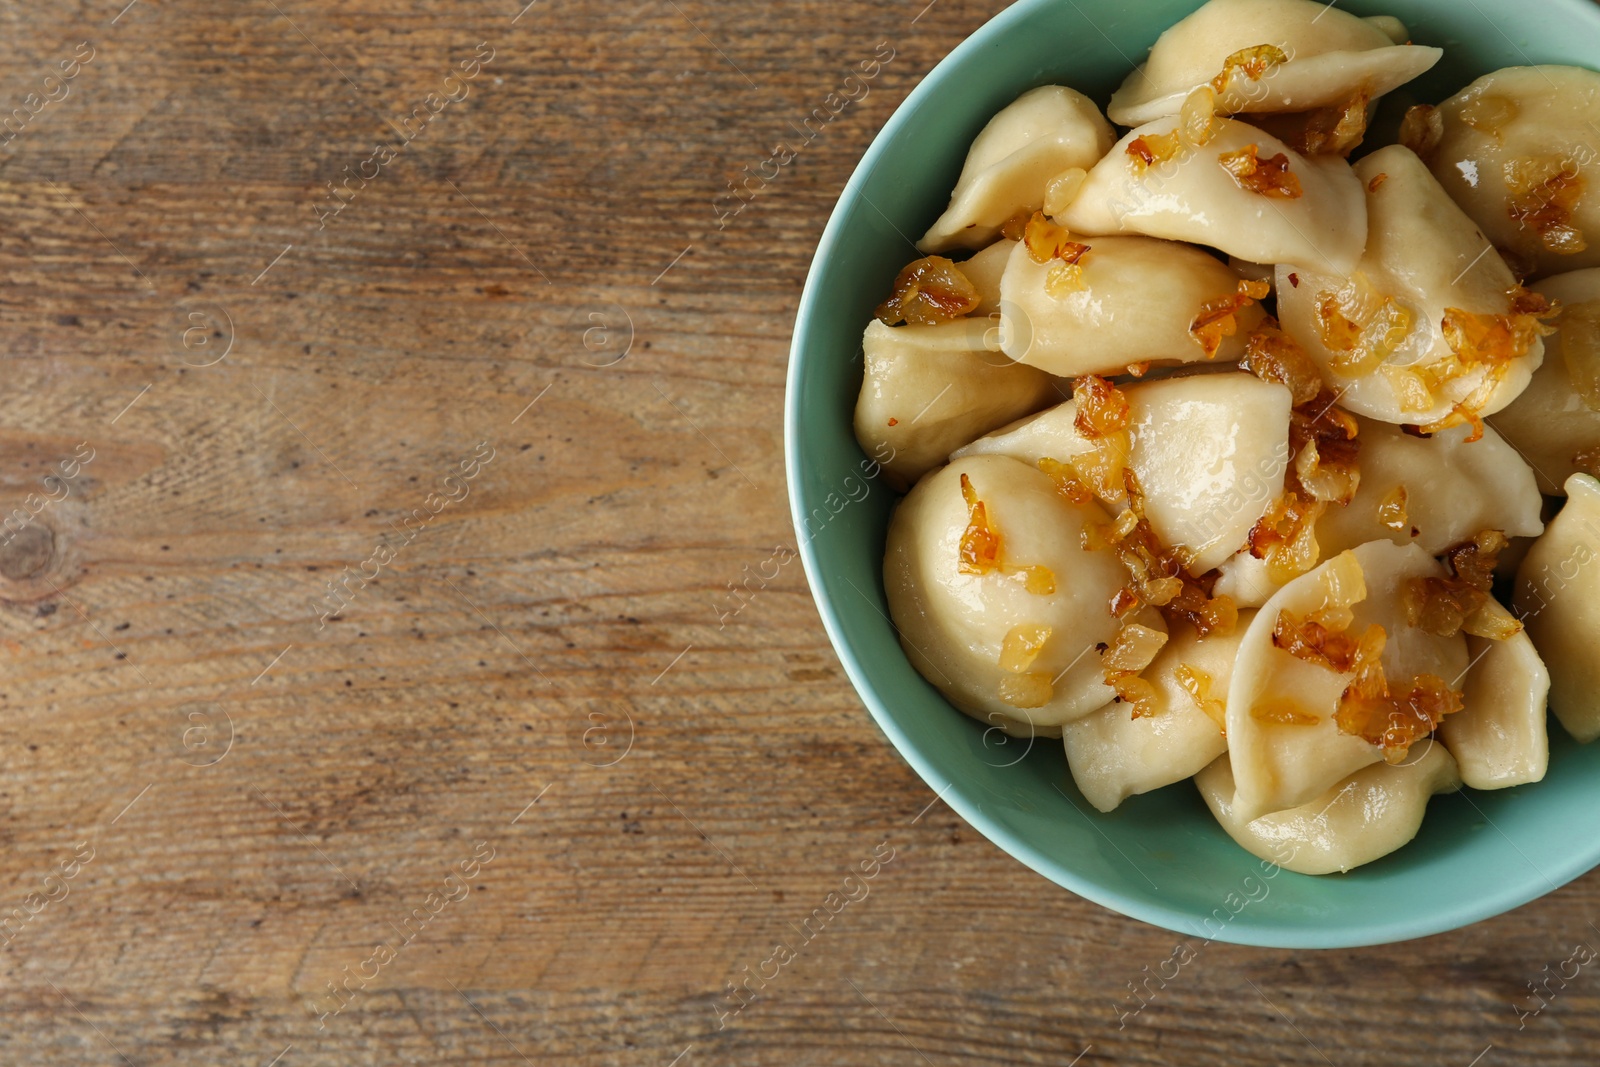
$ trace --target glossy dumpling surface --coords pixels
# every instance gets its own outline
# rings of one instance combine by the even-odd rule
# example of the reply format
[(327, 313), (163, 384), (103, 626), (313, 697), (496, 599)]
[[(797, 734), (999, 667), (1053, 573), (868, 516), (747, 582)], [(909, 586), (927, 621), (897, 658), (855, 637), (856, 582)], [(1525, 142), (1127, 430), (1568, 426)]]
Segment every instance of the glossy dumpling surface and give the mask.
[[(1525, 387), (1544, 355), (1535, 320), (1512, 307), (1517, 278), (1410, 149), (1395, 144), (1364, 157), (1353, 168), (1366, 191), (1366, 251), (1350, 272), (1324, 273), (1280, 265), (1278, 271), (1278, 312), (1284, 328), (1316, 362), (1350, 411), (1387, 422), (1429, 425), (1452, 416), (1454, 405), (1463, 404), (1482, 415), (1502, 410)], [(1496, 316), (1507, 316), (1508, 328), (1519, 331), (1502, 349)]]
[(1096, 809), (1109, 812), (1129, 796), (1146, 792), (1191, 777), (1227, 749), (1221, 718), (1236, 651), (1251, 616), (1245, 611), (1232, 634), (1201, 637), (1186, 623), (1173, 630), (1167, 643), (1140, 675), (1155, 688), (1154, 714), (1133, 718), (1128, 703), (1113, 703), (1063, 727), (1062, 734), (1069, 767), (1079, 790)]
[(917, 244), (924, 253), (960, 248), (981, 249), (995, 240), (1003, 224), (1016, 213), (1041, 209), (1049, 180), (1068, 168), (1089, 169), (1105, 154), (1115, 134), (1094, 103), (1080, 93), (1062, 86), (1048, 85), (1028, 91), (990, 120), (973, 143), (947, 209)]
[(1497, 789), (1541, 781), (1548, 767), (1547, 704), (1550, 676), (1525, 630), (1501, 642), (1469, 635), (1468, 644), (1472, 663), (1465, 681), (1463, 710), (1445, 717), (1439, 728), (1439, 738), (1456, 759), (1464, 784), (1475, 789)]
[(1239, 277), (1227, 266), (1198, 248), (1148, 237), (1108, 236), (1088, 240), (1089, 250), (1079, 261), (1079, 285), (1052, 293), (1051, 273), (1057, 262), (1038, 263), (1020, 241), (1013, 247), (1001, 281), (1002, 349), (1013, 358), (1060, 376), (1124, 374), (1126, 366), (1143, 361), (1171, 364), (1208, 360), (1236, 362), (1243, 351), (1243, 340), (1262, 318), (1262, 310), (1252, 302), (1234, 312), (1234, 332), (1218, 338), (1210, 351), (1192, 328), (1206, 308), (1228, 303), (1239, 294)]
[(855, 435), (869, 456), (876, 456), (893, 485), (906, 486), (943, 461), (953, 449), (990, 430), (1037, 409), (1060, 395), (1050, 377), (1035, 368), (1017, 364), (1002, 354), (988, 350), (985, 339), (997, 335), (992, 323), (984, 319), (964, 319), (942, 324), (890, 327), (873, 319), (863, 336), (864, 376), (855, 411)]
[(1362, 769), (1304, 804), (1252, 820), (1243, 819), (1236, 805), (1236, 790), (1228, 756), (1222, 757), (1196, 777), (1196, 784), (1216, 819), (1235, 841), (1252, 854), (1299, 873), (1317, 875), (1348, 871), (1392, 852), (1413, 840), (1421, 825), (1429, 798), (1438, 793), (1455, 791), (1462, 783), (1455, 762), (1443, 745), (1423, 741), (1403, 765), (1380, 764)]
[(1600, 74), (1579, 67), (1546, 65), (1506, 68), (1481, 77), (1439, 106), (1444, 135), (1430, 160), (1435, 176), (1496, 245), (1529, 266), (1534, 277), (1600, 265), (1600, 190), (1595, 187), (1594, 166), (1600, 159), (1600, 131), (1595, 120), (1600, 101)]
[[(1203, 146), (1181, 145), (1166, 162), (1142, 163), (1133, 142), (1171, 135), (1179, 121), (1171, 116), (1146, 123), (1125, 135), (1090, 172), (1075, 200), (1057, 219), (1076, 235), (1133, 233), (1207, 245), (1249, 262), (1297, 264), (1332, 273), (1346, 273), (1360, 259), (1366, 236), (1366, 204), (1361, 185), (1343, 159), (1321, 157), (1308, 160), (1266, 132), (1234, 119), (1218, 119), (1214, 136)], [(1253, 149), (1256, 159), (1268, 160), (1284, 154), (1288, 173), (1299, 186), (1299, 196), (1287, 197), (1257, 192), (1240, 183), (1223, 163)]]
[[(1107, 550), (1084, 550), (1081, 539), (1085, 525), (1110, 521), (1099, 505), (1070, 503), (1040, 471), (1005, 456), (970, 456), (925, 477), (897, 507), (889, 527), (883, 577), (891, 614), (911, 663), (958, 708), (994, 726), (1006, 720), (1056, 727), (1106, 705), (1114, 695), (1105, 683), (1095, 645), (1112, 641), (1119, 625), (1106, 608), (1110, 598), (1127, 580), (1121, 565)], [(962, 542), (973, 515), (960, 481), (964, 474), (999, 541), (999, 568), (975, 573), (962, 568)], [(1140, 624), (1163, 629), (1159, 616), (1150, 610)], [(1018, 671), (1000, 666), (1012, 633), (1010, 656)], [(1029, 568), (1046, 568), (1050, 580), (1044, 584)]]
[(1242, 640), (1227, 700), (1227, 729), (1233, 772), (1239, 794), (1235, 808), (1245, 819), (1307, 803), (1355, 771), (1384, 759), (1382, 750), (1360, 737), (1340, 732), (1334, 717), (1340, 697), (1355, 675), (1299, 658), (1274, 643), (1273, 632), (1283, 610), (1303, 620), (1325, 607), (1336, 590), (1351, 588), (1352, 578), (1365, 586), (1365, 595), (1350, 608), (1355, 618), (1345, 632), (1359, 637), (1371, 623), (1382, 626), (1388, 637), (1381, 657), (1386, 676), (1395, 683), (1428, 673), (1459, 689), (1469, 662), (1464, 636), (1439, 637), (1409, 625), (1400, 596), (1402, 582), (1414, 577), (1443, 576), (1444, 568), (1420, 548), (1376, 541), (1343, 553), (1283, 586), (1258, 612)]
[[(1190, 571), (1199, 575), (1223, 562), (1244, 544), (1250, 529), (1281, 493), (1288, 459), (1288, 422), (1292, 397), (1286, 388), (1240, 372), (1170, 377), (1125, 387), (1131, 419), (1131, 445), (1127, 461), (1144, 492), (1146, 517), (1165, 546), (1188, 549), (1195, 555)], [(1091, 448), (1075, 427), (1076, 402), (1069, 401), (1002, 429), (959, 450), (955, 455), (1002, 454), (1033, 465), (1044, 457), (1063, 462)]]
[(1164, 32), (1152, 49), (1149, 60), (1130, 75), (1112, 99), (1108, 113), (1115, 123), (1131, 126), (1178, 112), (1189, 91), (1218, 77), (1230, 56), (1262, 44), (1279, 48), (1287, 60), (1264, 71), (1255, 80), (1238, 71), (1224, 83), (1221, 104), (1228, 113), (1297, 111), (1342, 104), (1360, 95), (1372, 100), (1430, 69), (1442, 55), (1441, 49), (1397, 43), (1382, 25), (1312, 0), (1212, 0)]
[(1331, 504), (1316, 526), (1317, 539), (1324, 558), (1380, 537), (1398, 544), (1416, 544), (1435, 556), (1485, 530), (1496, 529), (1510, 536), (1535, 536), (1543, 531), (1542, 500), (1531, 467), (1493, 429), (1486, 427), (1482, 439), (1470, 442), (1471, 428), (1463, 424), (1424, 438), (1405, 433), (1396, 425), (1358, 417), (1360, 484), (1348, 505)]
[[(1600, 465), (1600, 268), (1592, 268), (1545, 279), (1532, 288), (1558, 302), (1564, 310), (1554, 324), (1557, 332), (1545, 338), (1545, 359), (1524, 391), (1511, 404), (1492, 418), (1492, 424), (1532, 465), (1542, 493), (1562, 496), (1566, 479), (1580, 470), (1574, 458), (1587, 450)], [(1581, 392), (1576, 383), (1585, 383)]]
[(1548, 670), (1550, 678), (1550, 709), (1573, 737), (1586, 743), (1600, 737), (1600, 481), (1578, 473), (1566, 482), (1567, 503), (1549, 524), (1543, 536), (1532, 546), (1518, 571), (1514, 608)]

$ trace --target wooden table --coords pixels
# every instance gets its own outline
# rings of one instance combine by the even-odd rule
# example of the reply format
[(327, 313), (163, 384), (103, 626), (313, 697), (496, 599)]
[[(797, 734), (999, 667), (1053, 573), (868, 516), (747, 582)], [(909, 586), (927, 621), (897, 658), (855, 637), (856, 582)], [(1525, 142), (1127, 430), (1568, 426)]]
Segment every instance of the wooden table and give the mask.
[[(1210, 946), (1135, 1017), (1118, 1018), (1179, 939), (1060, 892), (972, 832), (934, 797), (870, 724), (827, 643), (791, 549), (779, 426), (789, 332), (810, 255), (839, 188), (871, 138), (917, 80), (999, 3), (726, 5), (675, 0), (319, 6), (299, 0), (68, 2), (0, 10), (0, 103), (18, 108), (0, 151), (0, 326), (4, 335), (0, 502), (13, 523), (0, 554), (0, 888), (0, 1063), (80, 1065), (1147, 1063), (1180, 1065), (1593, 1063), (1600, 1022), (1600, 979), (1585, 970), (1534, 1016), (1527, 987), (1599, 937), (1600, 879), (1589, 876), (1503, 918), (1417, 943), (1328, 954)], [(881, 43), (894, 59), (753, 202), (720, 199)], [(736, 1015), (727, 994), (875, 854), (877, 876)], [(747, 570), (779, 573), (736, 616), (728, 595)]]

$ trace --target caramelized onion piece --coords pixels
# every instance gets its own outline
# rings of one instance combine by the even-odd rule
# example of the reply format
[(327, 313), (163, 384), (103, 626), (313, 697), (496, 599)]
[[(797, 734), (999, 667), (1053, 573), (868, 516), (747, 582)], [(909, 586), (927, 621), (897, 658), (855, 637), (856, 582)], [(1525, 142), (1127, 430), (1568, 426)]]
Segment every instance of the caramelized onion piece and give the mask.
[(1437, 149), (1444, 133), (1443, 119), (1435, 106), (1423, 104), (1411, 107), (1406, 112), (1400, 126), (1399, 137), (1400, 143), (1411, 150), (1426, 162)]
[(1108, 672), (1138, 672), (1148, 667), (1168, 640), (1168, 634), (1136, 623), (1128, 623), (1119, 630), (1110, 646), (1101, 654), (1103, 667)]
[(1358, 644), (1356, 639), (1313, 618), (1301, 618), (1284, 608), (1279, 613), (1273, 629), (1272, 640), (1275, 646), (1304, 661), (1338, 672), (1351, 671)]
[(1084, 482), (1074, 467), (1049, 457), (1042, 457), (1037, 462), (1038, 469), (1051, 478), (1060, 493), (1075, 504), (1085, 504), (1095, 499), (1095, 494)]
[(1073, 393), (1077, 406), (1074, 424), (1079, 433), (1092, 440), (1128, 429), (1130, 418), (1130, 407), (1126, 396), (1108, 380), (1098, 375), (1085, 375), (1074, 380)]
[(1236, 293), (1227, 297), (1215, 298), (1202, 303), (1200, 310), (1189, 326), (1189, 333), (1201, 347), (1207, 360), (1214, 358), (1224, 338), (1235, 335), (1238, 329), (1237, 312), (1267, 297), (1271, 291), (1271, 284), (1263, 280), (1241, 279), (1238, 284)]
[(1321, 339), (1334, 355), (1332, 367), (1336, 373), (1350, 377), (1359, 377), (1371, 373), (1405, 343), (1413, 324), (1413, 314), (1388, 295), (1377, 291), (1363, 273), (1357, 271), (1340, 288), (1321, 291), (1316, 300), (1316, 328)]
[(1231, 633), (1237, 624), (1237, 607), (1229, 596), (1213, 596), (1215, 571), (1197, 580), (1186, 571), (1193, 558), (1184, 551), (1163, 546), (1144, 514), (1143, 494), (1133, 470), (1123, 470), (1127, 505), (1112, 524), (1097, 528), (1093, 544), (1085, 532), (1085, 548), (1107, 547), (1114, 551), (1129, 574), (1130, 583), (1112, 602), (1112, 612), (1120, 616), (1141, 603), (1165, 609), (1169, 615), (1189, 621), (1200, 636)]
[(999, 664), (1002, 669), (1015, 674), (1027, 673), (1054, 630), (1048, 624), (1026, 623), (1014, 627), (1006, 634), (1003, 640)]
[(1410, 526), (1408, 514), (1408, 494), (1404, 484), (1398, 484), (1379, 501), (1377, 509), (1377, 519), (1380, 525), (1395, 532), (1405, 532)]
[(1280, 48), (1271, 44), (1262, 44), (1238, 50), (1226, 57), (1221, 70), (1210, 82), (1211, 88), (1218, 94), (1224, 93), (1236, 76), (1242, 76), (1250, 81), (1259, 81), (1270, 69), (1288, 61), (1288, 55)]
[(1041, 211), (1035, 211), (1025, 225), (1022, 239), (1030, 257), (1037, 263), (1044, 264), (1054, 259), (1071, 264), (1076, 263), (1088, 251), (1090, 246), (1071, 240), (1068, 230), (1050, 219)]
[(1250, 144), (1236, 151), (1221, 153), (1218, 157), (1219, 164), (1231, 175), (1238, 186), (1247, 191), (1271, 198), (1282, 199), (1299, 199), (1304, 193), (1298, 177), (1288, 169), (1289, 161), (1287, 155), (1281, 152), (1265, 159), (1258, 158), (1258, 145)]
[(1450, 575), (1411, 579), (1401, 588), (1402, 602), (1410, 625), (1440, 636), (1450, 637), (1460, 632), (1495, 640), (1506, 640), (1522, 630), (1523, 626), (1490, 595), (1494, 571), (1500, 554), (1510, 543), (1499, 530), (1486, 530), (1445, 554)]
[(1215, 681), (1210, 674), (1185, 662), (1178, 666), (1174, 672), (1177, 682), (1186, 691), (1197, 707), (1215, 723), (1222, 734), (1226, 737), (1226, 701), (1212, 696)]
[(1054, 176), (1047, 185), (1044, 204), (1044, 214), (1053, 217), (1066, 211), (1080, 191), (1087, 177), (1087, 171), (1081, 167), (1071, 167)]
[(1356, 677), (1342, 693), (1334, 719), (1340, 732), (1359, 737), (1382, 749), (1385, 758), (1391, 765), (1403, 761), (1414, 742), (1430, 735), (1445, 715), (1462, 710), (1462, 693), (1451, 689), (1444, 680), (1432, 674), (1420, 674), (1406, 683), (1391, 688), (1385, 676), (1380, 657), (1387, 638), (1381, 627), (1371, 625), (1363, 635), (1356, 652), (1352, 669)]
[(893, 326), (903, 322), (919, 325), (933, 325), (963, 317), (979, 306), (982, 298), (975, 286), (950, 260), (939, 256), (929, 256), (910, 263), (897, 274), (890, 297), (875, 310), (876, 317), (885, 324)]
[(998, 532), (989, 523), (986, 506), (978, 497), (967, 475), (963, 473), (960, 479), (961, 490), (969, 513), (969, 522), (959, 542), (959, 573), (986, 574), (1000, 569), (1001, 538)]
[(1141, 173), (1151, 166), (1167, 162), (1176, 157), (1181, 146), (1181, 140), (1176, 132), (1164, 134), (1146, 134), (1132, 140), (1123, 151), (1133, 160), (1135, 173)]
[(1481, 411), (1513, 363), (1525, 356), (1538, 339), (1555, 331), (1546, 321), (1555, 318), (1560, 309), (1543, 296), (1519, 285), (1508, 291), (1509, 307), (1506, 314), (1481, 314), (1448, 307), (1441, 320), (1441, 330), (1452, 355), (1420, 367), (1408, 369), (1431, 395), (1445, 384), (1481, 368), (1486, 372), (1474, 392), (1455, 405), (1450, 415), (1421, 427), (1426, 434), (1469, 422), (1475, 427), (1474, 441), (1482, 435)]
[(1536, 157), (1507, 161), (1503, 168), (1508, 196), (1507, 213), (1513, 222), (1537, 235), (1541, 244), (1549, 251), (1561, 254), (1575, 254), (1586, 250), (1588, 246), (1582, 232), (1571, 222), (1585, 187), (1576, 161), (1558, 156)]
[(1283, 331), (1275, 318), (1268, 317), (1247, 337), (1244, 358), (1239, 363), (1240, 369), (1248, 371), (1263, 380), (1284, 385), (1291, 391), (1293, 405), (1302, 405), (1316, 399), (1323, 392), (1324, 384), (1316, 365), (1298, 344)]
[(1052, 677), (1046, 673), (1009, 674), (1003, 677), (999, 685), (999, 695), (1001, 700), (1014, 707), (1026, 709), (1039, 708), (1050, 702), (1053, 695)]

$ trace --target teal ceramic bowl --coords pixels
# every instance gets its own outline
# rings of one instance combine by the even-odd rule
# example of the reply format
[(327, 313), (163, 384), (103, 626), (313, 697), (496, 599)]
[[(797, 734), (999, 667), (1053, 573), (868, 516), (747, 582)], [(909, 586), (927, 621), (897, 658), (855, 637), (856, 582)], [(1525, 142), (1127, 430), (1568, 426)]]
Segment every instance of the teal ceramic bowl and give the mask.
[[(1398, 941), (1450, 930), (1519, 907), (1600, 863), (1600, 836), (1591, 831), (1600, 800), (1600, 744), (1577, 747), (1552, 720), (1550, 770), (1543, 783), (1497, 792), (1465, 792), (1433, 799), (1418, 839), (1396, 853), (1344, 875), (1312, 877), (1282, 871), (1263, 879), (1261, 863), (1227, 838), (1188, 781), (1131, 799), (1110, 815), (1095, 813), (1073, 786), (1059, 741), (1011, 742), (954, 710), (907, 662), (888, 617), (880, 574), (885, 533), (896, 496), (863, 473), (872, 468), (852, 435), (852, 411), (861, 380), (860, 333), (900, 267), (917, 255), (910, 242), (942, 211), (972, 138), (995, 112), (1029, 88), (1054, 82), (1078, 88), (1102, 104), (1165, 28), (1198, 6), (1198, 0), (1158, 0), (1079, 6), (1078, 0), (1022, 0), (987, 23), (933, 69), (886, 124), (846, 186), (819, 245), (800, 304), (788, 372), (785, 433), (790, 498), (805, 569), (830, 638), (860, 696), (889, 740), (946, 803), (998, 846), (1052, 882), (1108, 908), (1192, 938), (1279, 947), (1345, 947)], [(1381, 3), (1352, 0), (1341, 9), (1401, 17), (1416, 42), (1444, 47), (1444, 61), (1408, 89), (1418, 100), (1438, 102), (1481, 74), (1505, 66), (1547, 62), (1592, 66), (1600, 56), (1600, 7), (1585, 0), (1397, 0)]]

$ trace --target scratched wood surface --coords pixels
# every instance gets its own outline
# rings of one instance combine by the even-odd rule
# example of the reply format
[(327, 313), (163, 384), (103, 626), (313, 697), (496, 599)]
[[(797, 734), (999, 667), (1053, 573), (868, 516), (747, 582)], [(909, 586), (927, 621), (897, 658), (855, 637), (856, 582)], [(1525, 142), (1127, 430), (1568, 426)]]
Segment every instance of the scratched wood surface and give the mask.
[[(974, 0), (709, 4), (704, 1), (316, 5), (299, 0), (73, 0), (0, 6), (0, 393), (0, 961), (0, 1063), (52, 1065), (1151, 1063), (1179, 1065), (1591, 1063), (1600, 1033), (1600, 984), (1547, 979), (1596, 935), (1600, 880), (1591, 875), (1509, 916), (1413, 944), (1325, 954), (1208, 946), (1141, 1009), (1129, 989), (1171, 957), (1178, 938), (1074, 899), (1005, 857), (941, 805), (881, 739), (840, 672), (806, 590), (784, 501), (780, 416), (789, 329), (812, 248), (851, 166), (918, 77), (999, 6)], [(760, 197), (719, 230), (721, 195), (881, 43), (895, 56)], [(748, 569), (777, 575), (734, 617), (725, 590)], [(776, 971), (737, 1014), (726, 983)], [(804, 944), (797, 924), (825, 905), (839, 912)]]

